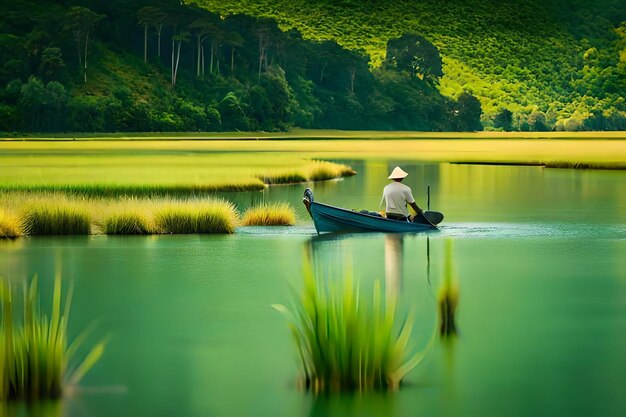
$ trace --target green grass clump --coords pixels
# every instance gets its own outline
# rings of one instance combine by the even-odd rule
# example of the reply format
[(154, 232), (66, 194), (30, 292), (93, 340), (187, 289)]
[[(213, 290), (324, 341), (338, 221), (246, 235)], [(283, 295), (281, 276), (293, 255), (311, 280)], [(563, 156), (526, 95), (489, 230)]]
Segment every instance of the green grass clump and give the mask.
[(345, 165), (332, 163), (324, 161), (313, 161), (310, 166), (309, 164), (307, 176), (309, 181), (319, 181), (355, 175), (357, 173), (353, 169)]
[(133, 235), (150, 234), (152, 230), (145, 214), (135, 211), (129, 210), (111, 214), (104, 219), (102, 223), (102, 232), (106, 234), (125, 235)]
[(10, 213), (0, 208), (0, 238), (14, 238), (23, 235), (23, 231), (24, 227), (23, 221), (17, 216)]
[(77, 384), (84, 375), (100, 358), (104, 351), (104, 342), (99, 343), (90, 350), (83, 360), (72, 367), (78, 349), (86, 337), (85, 331), (73, 342), (69, 344), (67, 331), (71, 298), (71, 290), (65, 301), (65, 307), (61, 310), (62, 298), (61, 277), (57, 274), (54, 285), (52, 309), (49, 315), (41, 312), (39, 308), (38, 291), (38, 283), (36, 277), (24, 291), (23, 319), (20, 321), (14, 313), (15, 307), (9, 284), (4, 278), (0, 281), (0, 298), (2, 306), (2, 323), (0, 327), (0, 401), (13, 400), (26, 400), (30, 401), (57, 398), (61, 396), (65, 387)]
[(246, 226), (289, 226), (295, 224), (295, 212), (292, 206), (287, 203), (277, 203), (273, 204), (266, 204), (259, 206), (249, 208), (243, 216), (242, 224)]
[(309, 266), (304, 269), (304, 286), (299, 302), (291, 312), (281, 304), (272, 306), (287, 316), (295, 343), (301, 360), (304, 387), (316, 392), (327, 391), (389, 389), (398, 388), (404, 376), (423, 359), (424, 353), (411, 353), (409, 345), (413, 321), (410, 314), (401, 324), (396, 323), (396, 303), (394, 299), (383, 299), (379, 280), (375, 284), (371, 295), (356, 286), (350, 273), (340, 279), (324, 280), (317, 279)]
[(229, 234), (234, 233), (236, 223), (238, 217), (234, 207), (230, 202), (220, 200), (216, 200), (203, 206), (199, 207), (197, 214), (197, 222), (196, 233), (225, 233)]
[(42, 202), (36, 203), (27, 208), (23, 217), (26, 233), (33, 235), (86, 235), (90, 234), (91, 228), (91, 217), (87, 210), (80, 205), (76, 203), (61, 199), (57, 201), (50, 200), (44, 203)]
[(236, 211), (231, 203), (219, 200), (209, 202), (196, 204), (183, 202), (166, 204), (157, 211), (155, 215), (155, 225), (162, 233), (181, 234), (204, 233), (233, 233), (235, 228), (237, 217)]

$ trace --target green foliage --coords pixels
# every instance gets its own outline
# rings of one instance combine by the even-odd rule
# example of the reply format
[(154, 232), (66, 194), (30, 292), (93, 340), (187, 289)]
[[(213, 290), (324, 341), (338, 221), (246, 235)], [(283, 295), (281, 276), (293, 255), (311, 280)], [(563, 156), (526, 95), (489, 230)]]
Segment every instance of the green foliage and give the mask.
[[(513, 112), (512, 130), (534, 129), (537, 111), (546, 113), (546, 121), (536, 125), (542, 129), (608, 129), (621, 126), (626, 114), (626, 103), (621, 94), (626, 88), (626, 17), (618, 0), (585, 1), (537, 0), (491, 4), (480, 0), (393, 2), (321, 1), (301, 3), (284, 0), (236, 1), (195, 0), (200, 7), (162, 0), (115, 2), (84, 1), (78, 6), (66, 6), (64, 2), (45, 0), (0, 6), (0, 131), (182, 131), (285, 130), (295, 126), (315, 128), (414, 130), (482, 130), (475, 122), (475, 111), (460, 121), (458, 100), (465, 91), (480, 101), (485, 127), (509, 130), (494, 118), (503, 107)], [(607, 120), (593, 116), (602, 113)]]
[(413, 323), (412, 315), (398, 321), (396, 300), (382, 294), (380, 284), (377, 280), (371, 293), (355, 283), (351, 273), (347, 272), (341, 277), (316, 277), (310, 266), (304, 265), (304, 287), (291, 311), (281, 304), (272, 306), (286, 316), (300, 359), (304, 387), (315, 392), (325, 391), (397, 389), (406, 374), (424, 358), (424, 353), (413, 353), (410, 346)]
[(389, 45), (411, 32), (435, 45), (443, 58), (443, 75), (438, 88), (445, 96), (458, 97), (464, 90), (478, 98), (487, 116), (494, 116), (503, 106), (516, 114), (528, 116), (535, 110), (547, 112), (552, 108), (559, 109), (552, 124), (559, 122), (562, 128), (580, 129), (585, 125), (568, 120), (577, 111), (584, 119), (595, 107), (604, 112), (614, 109), (624, 116), (626, 108), (619, 92), (626, 88), (626, 30), (622, 29), (626, 16), (621, 0), (604, 0), (593, 2), (582, 0), (565, 1), (559, 0), (534, 1), (517, 0), (501, 3), (486, 2), (481, 0), (456, 0), (444, 2), (363, 2), (355, 0), (307, 2), (307, 8), (298, 3), (286, 0), (237, 1), (195, 0), (197, 4), (225, 15), (243, 13), (266, 18), (275, 18), (283, 30), (294, 28), (300, 31), (304, 38), (318, 41), (332, 39), (343, 47), (354, 50), (363, 49), (371, 56), (374, 68), (383, 62)]
[(87, 336), (86, 332), (81, 333), (72, 344), (68, 340), (68, 325), (71, 300), (71, 289), (63, 307), (61, 278), (58, 273), (55, 279), (52, 301), (52, 309), (49, 315), (41, 312), (39, 307), (38, 282), (36, 276), (29, 285), (24, 287), (23, 319), (21, 323), (16, 315), (15, 298), (6, 279), (0, 279), (0, 299), (2, 307), (2, 324), (0, 328), (0, 401), (13, 400), (26, 400), (30, 401), (59, 398), (62, 394), (64, 387), (76, 385), (101, 357), (104, 351), (104, 342), (99, 343), (90, 350), (81, 362), (74, 364), (78, 350)]
[(494, 119), (494, 127), (503, 129), (505, 131), (511, 131), (513, 122), (513, 115), (511, 111), (503, 107), (496, 115)]
[(385, 64), (399, 71), (404, 71), (411, 75), (434, 82), (443, 76), (442, 60), (439, 51), (433, 44), (423, 37), (416, 34), (405, 34), (400, 37), (395, 39), (390, 39), (387, 44), (385, 60)]
[(481, 105), (477, 98), (467, 92), (463, 92), (459, 97), (453, 108), (452, 114), (453, 120), (454, 130), (463, 131), (481, 131), (483, 128), (480, 118), (482, 113)]

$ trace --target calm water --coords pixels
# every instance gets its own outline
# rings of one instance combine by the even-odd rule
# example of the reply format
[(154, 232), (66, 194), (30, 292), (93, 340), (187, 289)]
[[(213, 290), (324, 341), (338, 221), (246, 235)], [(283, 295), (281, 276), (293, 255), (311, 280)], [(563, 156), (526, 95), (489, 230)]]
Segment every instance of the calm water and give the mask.
[[(401, 166), (411, 174), (406, 178), (421, 206), (426, 206), (426, 185), (431, 185), (431, 207), (447, 214), (440, 233), (402, 236), (372, 234), (318, 237), (300, 202), (304, 186), (276, 187), (264, 192), (236, 196), (239, 207), (259, 200), (292, 202), (298, 209), (299, 223), (291, 228), (242, 228), (232, 236), (189, 236), (49, 238), (30, 238), (0, 242), (0, 275), (17, 280), (39, 273), (44, 295), (49, 296), (56, 263), (61, 263), (65, 280), (75, 285), (71, 327), (75, 332), (96, 321), (98, 334), (111, 336), (105, 356), (82, 382), (81, 391), (41, 415), (50, 416), (521, 416), (624, 416), (626, 410), (626, 172), (550, 170), (544, 168), (405, 163)], [(457, 320), (458, 338), (437, 343), (424, 362), (408, 375), (407, 384), (397, 393), (316, 397), (294, 388), (298, 375), (294, 349), (285, 321), (270, 305), (291, 302), (291, 289), (299, 286), (303, 259), (309, 257), (319, 273), (336, 274), (351, 266), (357, 278), (367, 283), (382, 279), (388, 292), (397, 293), (403, 307), (416, 312), (415, 345), (423, 348), (436, 322), (436, 296), (442, 282), (445, 247), (449, 239), (460, 292)], [(377, 209), (387, 174), (396, 162), (349, 162), (359, 170), (357, 177), (313, 185), (317, 200), (350, 208)]]

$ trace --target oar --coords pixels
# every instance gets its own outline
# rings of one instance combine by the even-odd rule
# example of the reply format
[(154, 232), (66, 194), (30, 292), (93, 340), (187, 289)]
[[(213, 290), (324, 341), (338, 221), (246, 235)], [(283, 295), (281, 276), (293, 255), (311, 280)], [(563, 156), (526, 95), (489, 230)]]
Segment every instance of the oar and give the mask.
[(427, 209), (428, 210), (423, 213), (424, 216), (431, 224), (435, 225), (440, 224), (444, 217), (442, 213), (435, 211), (430, 211), (430, 185), (428, 185), (427, 188)]

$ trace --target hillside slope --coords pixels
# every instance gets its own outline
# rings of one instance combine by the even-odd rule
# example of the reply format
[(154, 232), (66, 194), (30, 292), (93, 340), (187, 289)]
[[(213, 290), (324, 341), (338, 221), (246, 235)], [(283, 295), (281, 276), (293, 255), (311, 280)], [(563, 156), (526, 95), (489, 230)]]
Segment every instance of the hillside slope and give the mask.
[(480, 99), (486, 114), (493, 116), (503, 108), (528, 117), (534, 111), (541, 111), (554, 123), (559, 119), (563, 128), (566, 122), (574, 125), (594, 112), (603, 112), (607, 115), (626, 110), (622, 97), (626, 89), (626, 2), (622, 0), (602, 0), (591, 2), (580, 0), (507, 0), (448, 0), (444, 2), (431, 0), (301, 0), (193, 0), (197, 5), (226, 15), (240, 13), (276, 19), (283, 30), (295, 28), (307, 39), (320, 40), (333, 39), (346, 48), (363, 49), (370, 55), (374, 66), (379, 66), (384, 60), (387, 41), (408, 32), (418, 33), (434, 43), (442, 53), (445, 73), (438, 86), (445, 96), (456, 97), (463, 91), (469, 91)]

